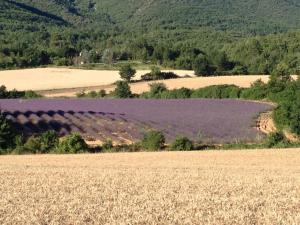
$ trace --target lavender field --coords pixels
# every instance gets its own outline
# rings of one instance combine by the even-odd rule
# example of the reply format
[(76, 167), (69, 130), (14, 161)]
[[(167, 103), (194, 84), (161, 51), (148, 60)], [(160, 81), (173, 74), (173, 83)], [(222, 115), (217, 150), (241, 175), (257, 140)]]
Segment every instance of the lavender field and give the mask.
[(109, 99), (101, 100), (71, 99), (39, 99), (35, 100), (0, 100), (0, 106), (2, 111), (7, 117), (13, 121), (15, 127), (19, 130), (27, 134), (39, 133), (50, 129), (55, 130), (63, 136), (72, 132), (80, 132), (86, 139), (103, 141), (109, 138), (120, 143), (128, 141), (139, 141), (147, 129), (156, 129), (162, 131), (165, 135), (168, 141), (171, 141), (179, 135), (186, 136), (194, 140), (202, 139), (213, 142), (219, 143), (241, 141), (246, 141), (251, 142), (256, 141), (261, 134), (255, 127), (255, 119), (260, 113), (271, 109), (273, 107), (267, 104), (237, 100), (222, 100), (200, 99), (176, 100), (145, 100), (139, 99), (113, 100)]

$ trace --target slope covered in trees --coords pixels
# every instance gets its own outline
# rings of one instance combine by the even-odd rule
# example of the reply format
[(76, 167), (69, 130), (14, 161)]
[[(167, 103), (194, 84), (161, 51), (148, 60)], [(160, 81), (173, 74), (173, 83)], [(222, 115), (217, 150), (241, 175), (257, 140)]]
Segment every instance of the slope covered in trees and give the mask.
[(138, 60), (146, 62), (151, 61), (169, 67), (185, 69), (196, 69), (205, 75), (225, 73), (272, 73), (276, 68), (278, 64), (283, 63), (290, 68), (290, 73), (296, 73), (299, 69), (299, 40), (300, 34), (296, 30), (300, 24), (300, 4), (295, 0), (262, 0), (258, 1), (234, 0), (126, 0), (46, 0), (37, 1), (27, 0), (2, 0), (0, 4), (0, 68), (4, 69), (9, 68), (32, 67), (49, 64), (64, 65), (71, 65), (83, 61), (89, 63), (112, 63), (119, 60)]
[(291, 0), (287, 1), (283, 0), (224, 0), (142, 0), (121, 1), (117, 0), (94, 0), (97, 10), (104, 10), (110, 14), (117, 22), (129, 25), (136, 25), (145, 27), (162, 26), (170, 28), (174, 28), (190, 26), (193, 27), (206, 26), (213, 27), (219, 30), (229, 30), (242, 31), (248, 33), (259, 34), (271, 33), (275, 31), (285, 30), (289, 28), (295, 28), (299, 26), (300, 22), (300, 3), (296, 0)]
[(107, 24), (116, 24), (127, 28), (133, 30), (141, 28), (146, 29), (151, 29), (159, 27), (173, 29), (191, 27), (212, 27), (218, 30), (233, 30), (238, 33), (257, 34), (267, 34), (294, 28), (298, 28), (300, 24), (300, 3), (296, 0), (236, 0), (140, 0), (125, 0), (121, 1), (117, 0), (44, 0), (40, 1), (24, 0), (4, 0), (1, 4), (1, 8), (6, 7), (6, 12), (1, 11), (1, 17), (8, 13), (12, 15), (13, 10), (25, 11), (29, 14), (36, 15), (52, 20), (63, 21), (77, 26), (89, 24), (98, 24), (104, 22)]

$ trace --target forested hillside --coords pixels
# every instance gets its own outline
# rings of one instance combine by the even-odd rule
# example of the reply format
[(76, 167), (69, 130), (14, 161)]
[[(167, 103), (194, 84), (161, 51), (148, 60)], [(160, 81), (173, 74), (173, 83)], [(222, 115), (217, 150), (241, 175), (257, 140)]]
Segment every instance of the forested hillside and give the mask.
[(152, 29), (153, 26), (164, 26), (170, 28), (186, 27), (187, 26), (193, 27), (206, 26), (213, 27), (219, 30), (233, 30), (240, 33), (265, 34), (285, 30), (289, 28), (297, 28), (300, 23), (300, 3), (296, 0), (205, 0), (134, 0), (128, 1), (110, 0), (94, 0), (97, 11), (104, 10), (110, 14), (116, 22), (128, 25), (134, 25), (146, 27)]
[(105, 22), (106, 25), (113, 23), (131, 30), (141, 29), (151, 29), (159, 27), (174, 29), (192, 27), (212, 27), (218, 30), (232, 30), (237, 33), (250, 34), (265, 34), (283, 31), (293, 28), (298, 28), (300, 24), (300, 3), (296, 0), (224, 0), (137, 0), (64, 0), (43, 0), (39, 1), (25, 0), (3, 0), (1, 4), (1, 17), (7, 14), (12, 15), (10, 19), (14, 20), (15, 13), (25, 13), (30, 17), (16, 18), (17, 20), (24, 19), (23, 21), (29, 20), (33, 16), (38, 16), (52, 22), (63, 22), (78, 26), (88, 24), (97, 24)]
[(299, 72), (299, 45), (300, 35), (297, 30), (300, 26), (300, 3), (296, 0), (204, 0), (81, 0), (43, 0), (39, 1), (27, 0), (1, 0), (0, 5), (0, 69), (10, 68), (31, 67), (50, 64), (63, 65), (71, 65), (79, 62), (92, 63), (111, 63), (121, 60), (137, 60), (158, 63), (168, 67), (184, 69), (196, 69), (203, 74), (240, 73), (272, 73), (276, 68), (278, 64), (286, 64), (292, 74)]

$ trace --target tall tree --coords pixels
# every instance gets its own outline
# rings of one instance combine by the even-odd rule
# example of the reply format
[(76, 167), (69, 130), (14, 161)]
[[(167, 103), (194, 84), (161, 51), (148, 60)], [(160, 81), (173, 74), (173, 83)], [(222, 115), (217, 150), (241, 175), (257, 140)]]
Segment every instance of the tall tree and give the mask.
[(129, 82), (130, 82), (133, 77), (135, 76), (136, 72), (136, 70), (132, 68), (130, 64), (126, 64), (122, 66), (119, 72), (121, 78), (126, 81)]

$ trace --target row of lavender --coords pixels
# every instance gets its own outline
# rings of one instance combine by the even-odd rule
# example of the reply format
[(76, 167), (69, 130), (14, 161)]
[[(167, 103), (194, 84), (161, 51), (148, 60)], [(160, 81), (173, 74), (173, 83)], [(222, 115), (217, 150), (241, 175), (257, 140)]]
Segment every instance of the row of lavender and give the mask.
[(111, 139), (121, 143), (124, 140), (129, 140), (136, 141), (140, 139), (145, 131), (149, 129), (154, 129), (162, 131), (165, 135), (168, 141), (175, 139), (178, 135), (185, 136), (196, 141), (200, 138), (219, 143), (239, 141), (255, 141), (260, 134), (258, 130), (254, 128), (254, 119), (260, 113), (271, 109), (271, 105), (246, 101), (232, 100), (191, 99), (187, 100), (143, 100), (139, 99), (111, 100), (108, 99), (102, 100), (58, 99), (39, 99), (35, 100), (0, 100), (0, 107), (7, 117), (12, 120), (17, 128), (27, 134), (32, 134), (41, 132), (52, 129), (64, 135), (74, 132), (80, 132), (84, 137), (97, 140)]

